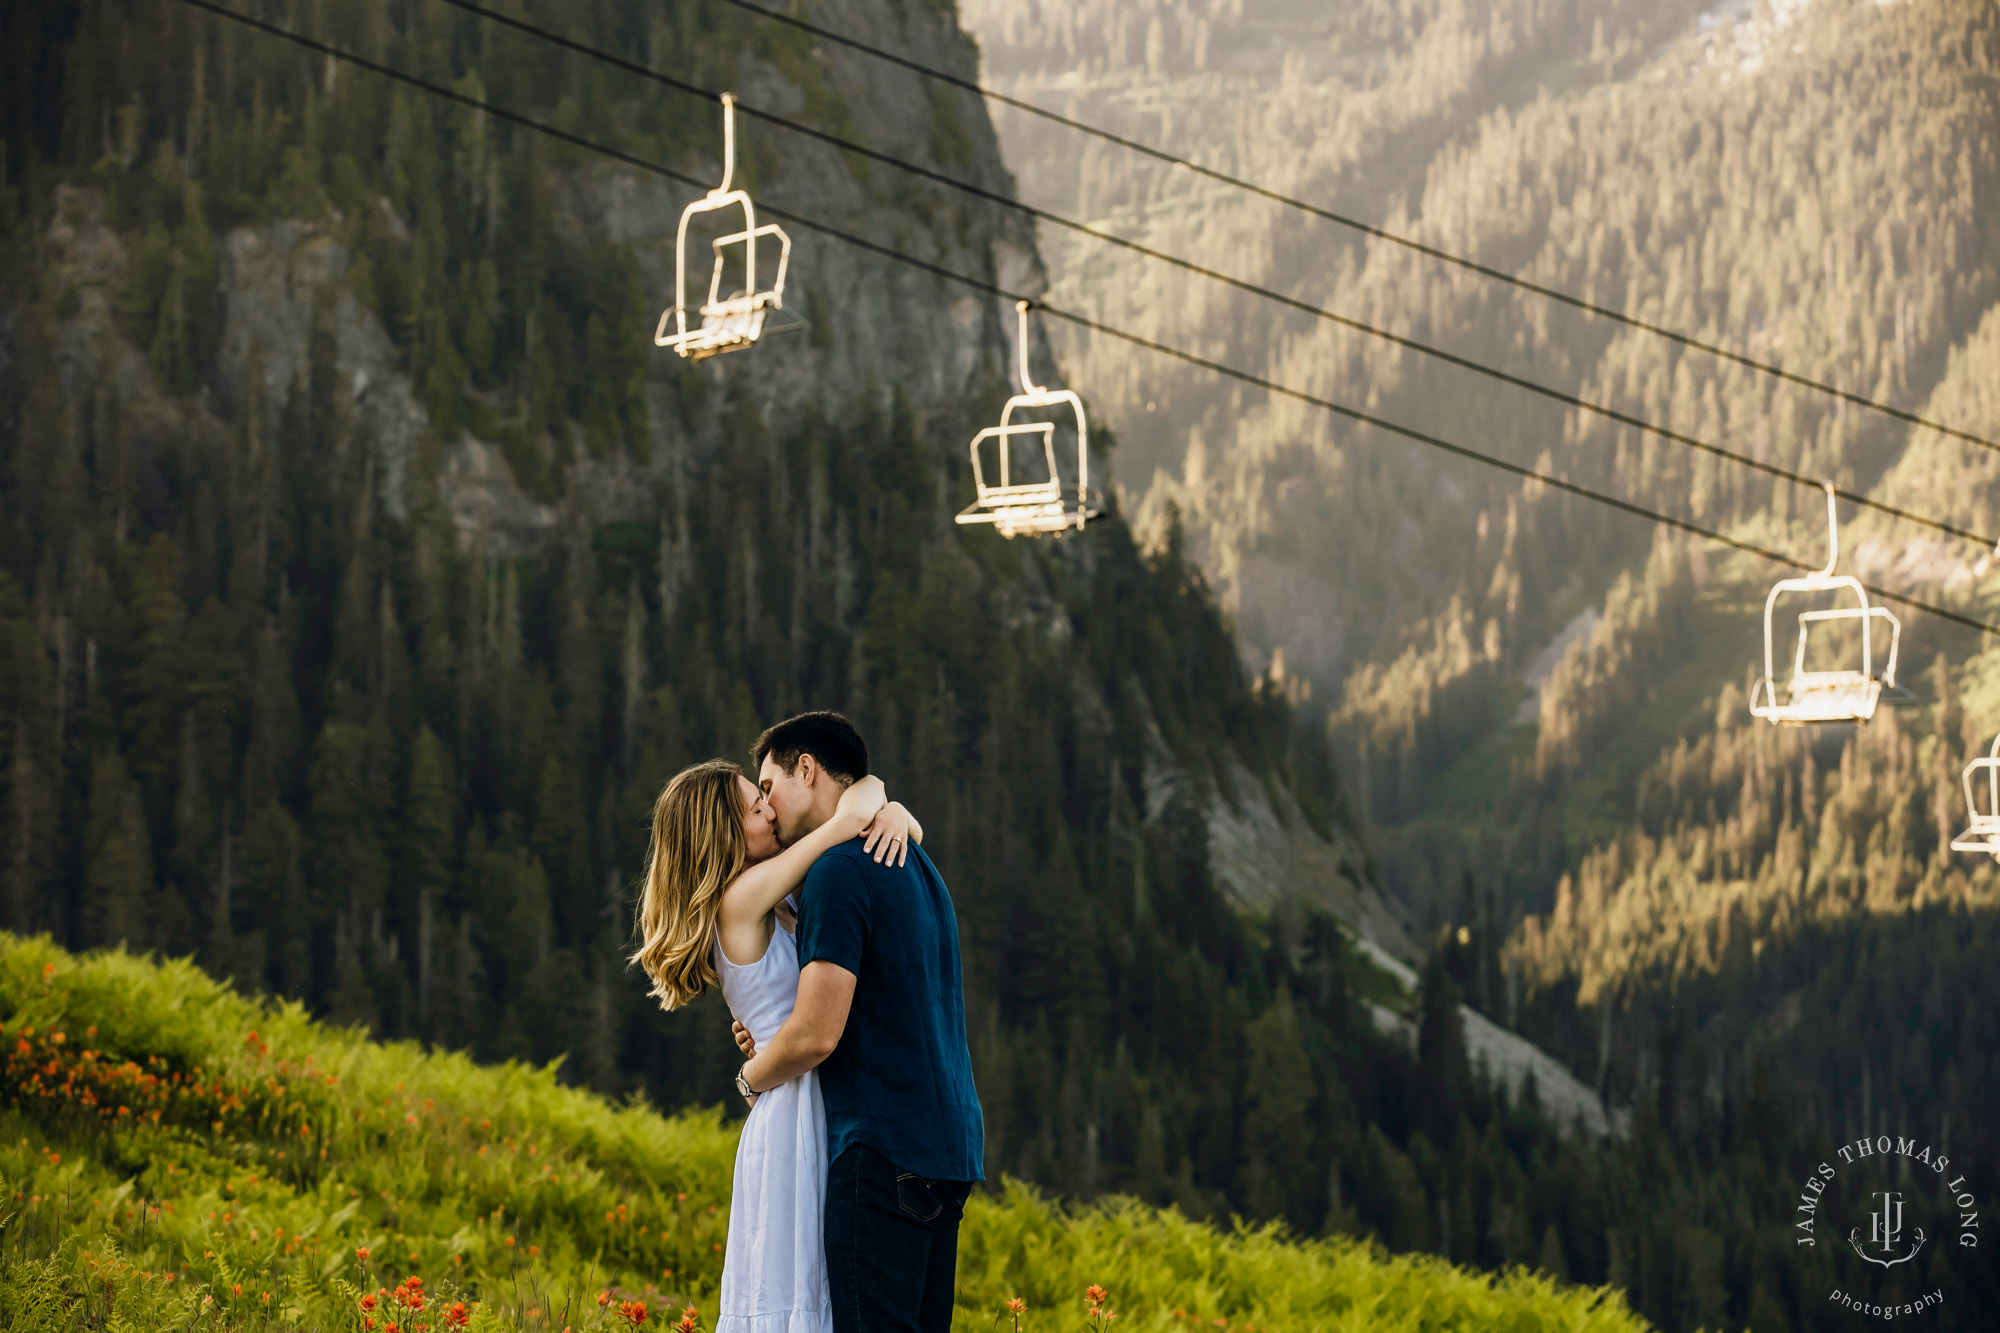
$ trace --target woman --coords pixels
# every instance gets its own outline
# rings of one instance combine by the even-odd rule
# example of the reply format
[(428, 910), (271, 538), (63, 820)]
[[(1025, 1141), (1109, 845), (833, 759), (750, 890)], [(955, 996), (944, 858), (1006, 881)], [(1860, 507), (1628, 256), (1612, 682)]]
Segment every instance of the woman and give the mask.
[[(794, 938), (797, 903), (791, 896), (822, 852), (860, 835), (876, 860), (903, 864), (909, 839), (922, 840), (922, 829), (900, 804), (888, 802), (880, 779), (862, 778), (846, 790), (832, 819), (788, 848), (778, 848), (774, 817), (761, 791), (731, 761), (714, 760), (685, 769), (669, 780), (656, 802), (638, 922), (643, 947), (633, 956), (655, 983), (651, 993), (672, 1010), (718, 983), (735, 1019), (761, 1043), (775, 1033), (795, 1003), (800, 968)], [(821, 1226), (828, 1147), (824, 1112), (815, 1071), (757, 1096), (739, 1140), (716, 1333), (829, 1333), (832, 1326)]]

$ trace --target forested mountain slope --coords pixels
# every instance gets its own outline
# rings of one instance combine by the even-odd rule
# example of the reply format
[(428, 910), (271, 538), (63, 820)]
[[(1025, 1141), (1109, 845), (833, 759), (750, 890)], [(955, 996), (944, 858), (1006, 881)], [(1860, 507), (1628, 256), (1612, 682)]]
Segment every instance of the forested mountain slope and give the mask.
[[(1827, 4), (1714, 28), (1691, 7), (1506, 3), (1483, 6), (1402, 3), (1346, 8), (1225, 4), (1184, 8), (967, 6), (993, 76), (1015, 92), (1542, 283), (1914, 409), (1934, 392), (1956, 404), (1982, 376), (1974, 334), (2000, 288), (2000, 235), (1989, 200), (2000, 173), (1992, 7), (1971, 3)], [(1397, 825), (1420, 813), (1428, 781), (1521, 707), (1521, 679), (1578, 614), (1600, 608), (1620, 568), (1639, 574), (1653, 543), (1645, 523), (1175, 366), (1122, 343), (1078, 337), (1075, 375), (1132, 417), (1122, 478), (1147, 511), (1171, 498), (1253, 661), (1278, 653), (1332, 711), (1349, 778), (1375, 821)], [(1885, 476), (1913, 438), (1903, 424), (1526, 295), (1345, 230), (1092, 140), (1067, 153), (1061, 128), (1007, 109), (997, 119), (1027, 197), (1360, 319), (1768, 461), (1914, 505), (1906, 479)], [(1076, 237), (1052, 231), (1056, 293), (1119, 324), (1525, 465), (1541, 467), (1700, 523), (1777, 537), (1770, 520), (1799, 519), (1785, 544), (1816, 559), (1819, 498), (1769, 477)], [(1901, 528), (1856, 553), (1869, 573), (1908, 559), (1917, 591), (1980, 553)], [(1961, 443), (1921, 436), (1929, 482), (1976, 457)], [(1962, 486), (1922, 507), (1964, 520), (1981, 489)], [(1398, 889), (1427, 908), (1453, 875)]]
[[(961, 907), (971, 1033), (992, 1166), (1082, 1197), (1120, 1189), (1203, 1216), (1284, 1217), (1301, 1231), (1358, 1230), (1488, 1267), (1530, 1261), (1558, 1273), (1601, 1241), (1564, 1238), (1576, 1186), (1616, 1187), (1584, 1141), (1472, 1076), (1456, 981), (1436, 962), (1406, 994), (1325, 909), (1339, 908), (1383, 951), (1425, 961), (1374, 884), (1320, 728), (1300, 727), (1280, 681), (1246, 674), (1225, 621), (1170, 525), (1143, 549), (1117, 516), (1064, 545), (1005, 543), (949, 523), (969, 494), (963, 444), (1003, 398), (1009, 312), (910, 270), (798, 233), (787, 295), (811, 327), (695, 368), (651, 348), (682, 197), (651, 178), (168, 0), (10, 5), (0, 19), (6, 114), (0, 410), (0, 924), (65, 942), (167, 951), (338, 1020), (491, 1058), (562, 1059), (566, 1080), (671, 1106), (725, 1100), (733, 1054), (719, 1002), (663, 1016), (623, 962), (647, 808), (664, 777), (690, 760), (742, 752), (764, 721), (806, 705), (839, 704), (864, 725), (889, 786), (917, 806)], [(983, 110), (721, 6), (525, 6), (569, 36), (1003, 189), (1007, 181)], [(261, 17), (709, 180), (719, 174), (717, 107), (543, 48), (433, 0), (343, 6), (255, 5)], [(1039, 261), (1018, 220), (879, 167), (742, 123), (737, 177), (768, 202), (809, 212), (932, 262), (1032, 290)], [(856, 5), (849, 18), (968, 73), (973, 49), (943, 9), (915, 1)]]
[[(1901, 678), (1918, 702), (1857, 728), (1780, 733), (1747, 716), (1773, 566), (1282, 403), (1213, 385), (1106, 340), (1065, 347), (1076, 380), (1127, 405), (1127, 501), (1150, 517), (1172, 500), (1253, 664), (1282, 658), (1326, 717), (1388, 888), (1427, 926), (1465, 926), (1454, 972), (1479, 1006), (1546, 1042), (1639, 1118), (1634, 1132), (1684, 1165), (1687, 1189), (1643, 1190), (1651, 1208), (1685, 1205), (1674, 1243), (1685, 1284), (1640, 1299), (1663, 1322), (1825, 1327), (1831, 1271), (1778, 1251), (1796, 1178), (1833, 1142), (1867, 1133), (1943, 1135), (1991, 1192), (2000, 1083), (1991, 1024), (1995, 867), (1946, 846), (1966, 820), (1959, 769), (2000, 728), (2000, 641), (1903, 607)], [(2000, 437), (2000, 12), (1960, 0), (1704, 7), (1418, 2), (1321, 9), (1281, 4), (966, 8), (992, 79), (1014, 93), (1527, 277), (1979, 434)], [(2000, 532), (1995, 453), (1624, 330), (1131, 157), (1104, 145), (1057, 154), (1055, 127), (1006, 111), (995, 117), (1025, 197), (1684, 433), (1988, 534)], [(1057, 298), (1236, 365), (1817, 563), (1826, 541), (1819, 494), (1250, 301), (1077, 240), (1047, 246)], [(1990, 623), (2000, 619), (1987, 550), (1842, 505), (1842, 568)], [(1979, 1265), (1945, 1319), (1976, 1328), (1991, 1312), (1991, 1269)], [(1790, 663), (1790, 624), (1781, 614), (1778, 670)]]

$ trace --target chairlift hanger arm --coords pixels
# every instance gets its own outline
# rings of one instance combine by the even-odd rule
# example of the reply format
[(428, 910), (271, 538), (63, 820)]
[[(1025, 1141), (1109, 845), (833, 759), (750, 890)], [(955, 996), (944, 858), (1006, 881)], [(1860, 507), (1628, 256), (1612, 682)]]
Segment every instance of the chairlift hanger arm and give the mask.
[(737, 99), (733, 93), (725, 91), (718, 96), (724, 111), (724, 170), (722, 182), (711, 194), (715, 197), (730, 194), (735, 164), (734, 107)]

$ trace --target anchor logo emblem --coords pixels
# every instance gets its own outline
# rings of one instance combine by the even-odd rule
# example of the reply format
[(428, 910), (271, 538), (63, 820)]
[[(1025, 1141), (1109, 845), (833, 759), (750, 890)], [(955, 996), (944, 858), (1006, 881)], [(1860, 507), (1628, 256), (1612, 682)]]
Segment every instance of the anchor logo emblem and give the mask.
[[(1850, 1242), (1858, 1255), (1866, 1261), (1886, 1268), (1906, 1262), (1915, 1256), (1924, 1245), (1926, 1238), (1921, 1228), (1912, 1228), (1916, 1240), (1907, 1251), (1899, 1255), (1894, 1253), (1903, 1238), (1903, 1198), (1900, 1192), (1878, 1191), (1873, 1196), (1882, 1202), (1871, 1215), (1870, 1237), (1865, 1244), (1860, 1239), (1858, 1225), (1850, 1233)], [(1869, 1253), (1870, 1249), (1879, 1250), (1879, 1254)]]

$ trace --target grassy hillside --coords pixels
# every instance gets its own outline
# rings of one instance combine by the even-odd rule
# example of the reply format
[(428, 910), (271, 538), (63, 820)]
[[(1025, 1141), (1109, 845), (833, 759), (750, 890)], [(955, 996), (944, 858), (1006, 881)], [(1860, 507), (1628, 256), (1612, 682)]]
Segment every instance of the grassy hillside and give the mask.
[[(295, 1002), (276, 1007), (245, 999), (183, 960), (160, 966), (119, 951), (73, 956), (42, 940), (0, 934), (0, 1005), (7, 1046), (0, 1093), (0, 1324), (19, 1330), (98, 1328), (396, 1328), (588, 1328), (712, 1323), (735, 1134), (713, 1110), (663, 1117), (639, 1101), (620, 1107), (527, 1064), (486, 1065), (313, 1022)], [(1122, 1199), (1069, 1211), (1012, 1182), (972, 1201), (963, 1240), (959, 1317), (967, 1328), (984, 1328), (1012, 1297), (1026, 1300), (1022, 1328), (1072, 1327), (1084, 1318), (1085, 1287), (1102, 1284), (1121, 1321), (1142, 1329), (1200, 1324), (1235, 1329), (1643, 1328), (1616, 1292), (1566, 1287), (1522, 1270), (1489, 1279), (1426, 1257), (1393, 1257), (1351, 1238), (1296, 1243), (1274, 1228), (1216, 1229)]]

